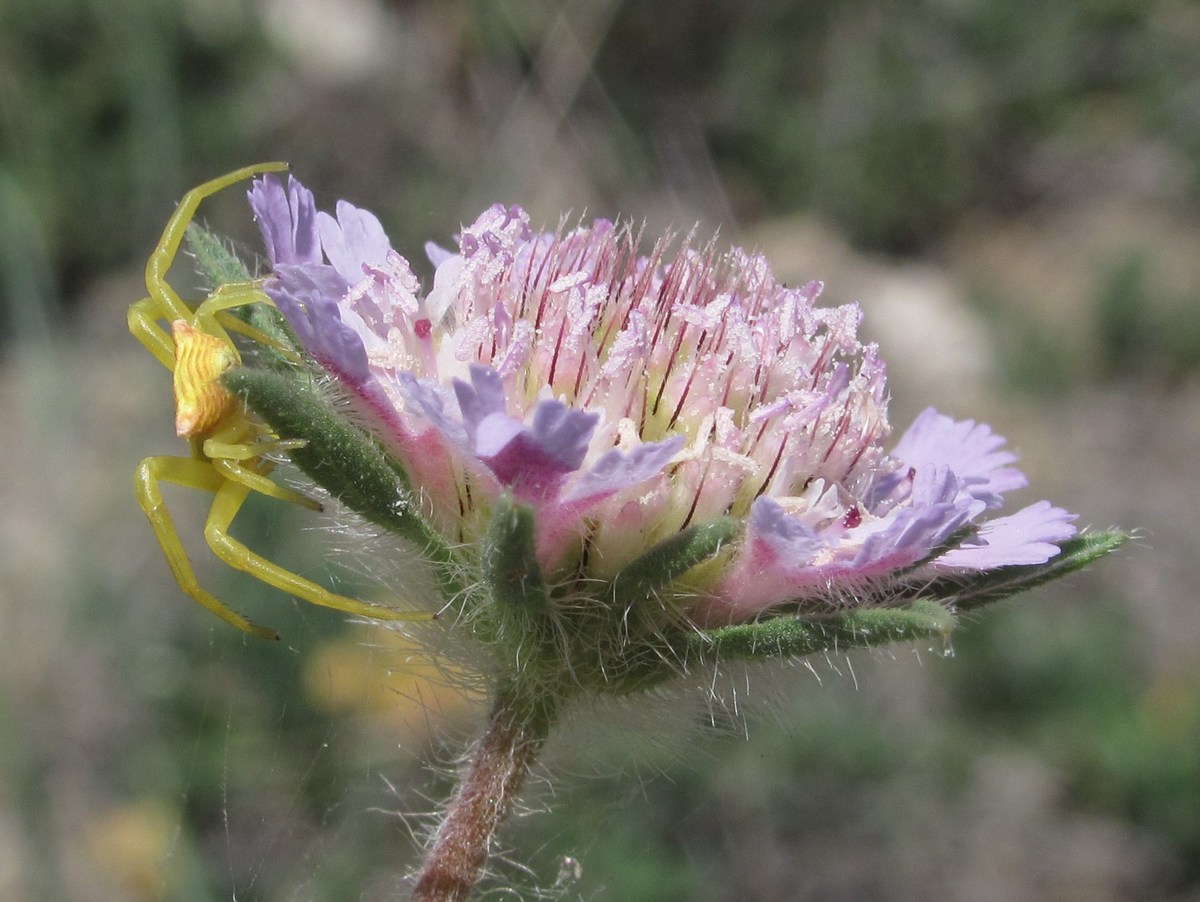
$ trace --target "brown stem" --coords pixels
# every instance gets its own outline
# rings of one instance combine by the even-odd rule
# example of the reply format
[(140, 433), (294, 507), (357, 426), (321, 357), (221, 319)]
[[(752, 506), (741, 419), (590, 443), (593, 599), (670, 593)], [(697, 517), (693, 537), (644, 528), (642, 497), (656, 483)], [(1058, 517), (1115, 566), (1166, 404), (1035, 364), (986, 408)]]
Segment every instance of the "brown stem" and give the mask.
[(447, 815), (427, 852), (413, 896), (414, 902), (459, 902), (466, 899), (486, 862), (492, 837), (510, 810), (526, 775), (542, 746), (552, 718), (541, 707), (515, 704), (511, 697), (502, 696), (494, 706), (487, 729), (449, 805)]

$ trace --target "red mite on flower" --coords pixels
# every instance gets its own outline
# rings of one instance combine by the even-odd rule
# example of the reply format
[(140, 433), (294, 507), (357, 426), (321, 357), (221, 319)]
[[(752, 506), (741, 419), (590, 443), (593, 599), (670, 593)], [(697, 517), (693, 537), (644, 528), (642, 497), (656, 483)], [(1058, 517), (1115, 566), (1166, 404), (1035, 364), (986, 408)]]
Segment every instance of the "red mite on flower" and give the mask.
[(898, 581), (918, 585), (942, 576), (1045, 563), (1074, 532), (1071, 514), (1044, 501), (999, 517), (1004, 494), (1027, 483), (990, 427), (925, 410), (890, 449), (884, 369), (875, 345), (858, 340), (859, 306), (819, 307), (820, 282), (791, 288), (778, 284), (763, 256), (660, 241), (641, 256), (636, 232), (605, 220), (554, 232), (536, 232), (521, 208), (493, 206), (460, 232), (457, 251), (426, 245), (437, 273), (427, 295), (372, 213), (340, 201), (333, 216), (317, 211), (311, 193), (296, 180), (267, 175), (254, 182), (249, 198), (265, 239), (272, 272), (264, 287), (305, 347), (355, 401), (378, 439), (402, 462), (432, 524), (452, 542), (471, 542), (485, 533), (492, 508), (504, 493), (535, 512), (537, 562), (549, 583), (584, 569), (591, 578), (610, 578), (648, 549), (686, 529), (719, 518), (735, 518), (745, 529), (692, 584), (684, 612), (702, 628), (754, 620), (779, 609), (828, 611), (883, 599)]

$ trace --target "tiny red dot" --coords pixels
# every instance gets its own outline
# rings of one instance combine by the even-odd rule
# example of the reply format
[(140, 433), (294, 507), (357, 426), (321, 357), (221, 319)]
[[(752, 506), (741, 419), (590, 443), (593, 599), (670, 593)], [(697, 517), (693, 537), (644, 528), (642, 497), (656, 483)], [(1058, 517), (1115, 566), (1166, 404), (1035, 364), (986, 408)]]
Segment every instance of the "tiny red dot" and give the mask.
[(417, 337), (421, 339), (427, 338), (431, 335), (432, 329), (431, 319), (423, 318), (418, 320), (414, 324), (414, 331)]
[(846, 529), (853, 529), (862, 523), (862, 515), (856, 505), (849, 508), (844, 516), (842, 524)]

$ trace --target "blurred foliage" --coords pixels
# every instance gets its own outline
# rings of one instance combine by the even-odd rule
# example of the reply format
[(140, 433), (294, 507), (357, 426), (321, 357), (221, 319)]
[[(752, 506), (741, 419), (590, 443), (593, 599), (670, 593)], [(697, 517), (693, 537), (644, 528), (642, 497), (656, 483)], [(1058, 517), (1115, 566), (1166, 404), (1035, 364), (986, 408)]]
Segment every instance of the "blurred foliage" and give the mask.
[(1195, 314), (1200, 307), (1200, 288), (1185, 298), (1164, 297), (1155, 285), (1147, 256), (1144, 252), (1131, 251), (1125, 258), (1114, 261), (1108, 273), (1103, 273), (1096, 303), (1096, 318), (1099, 333), (1098, 368), (1102, 378), (1141, 377), (1168, 384), (1176, 383), (1200, 367), (1200, 318)]
[(1178, 852), (1177, 889), (1200, 885), (1200, 759), (1190, 751), (1200, 745), (1200, 674), (1168, 674), (1149, 680), (1135, 641), (1136, 634), (1128, 607), (1103, 598), (1098, 604), (1052, 612), (1023, 609), (986, 621), (961, 637), (960, 671), (950, 682), (961, 706), (960, 715), (981, 725), (1002, 722), (1005, 729), (1023, 737), (1062, 772), (1064, 803), (1070, 808), (1102, 814), (1140, 825)]
[(60, 297), (70, 300), (100, 272), (142, 254), (161, 227), (162, 214), (183, 186), (242, 163), (247, 139), (258, 125), (249, 91), (268, 56), (247, 0), (216, 4), (122, 0), (6, 0), (0, 7), (0, 296), (5, 297), (0, 330), (33, 329)]
[(1039, 397), (1050, 391), (1078, 390), (1088, 384), (1126, 381), (1141, 384), (1154, 391), (1170, 391), (1186, 384), (1200, 366), (1200, 296), (1193, 289), (1184, 294), (1163, 284), (1160, 256), (1131, 245), (1122, 255), (1107, 261), (1082, 288), (1082, 310), (1056, 329), (1034, 310), (1022, 309), (1006, 291), (977, 291), (973, 299), (978, 309), (986, 315), (993, 340), (1003, 356), (1005, 381), (1030, 397)]
[[(1200, 70), (1200, 26), (1190, 5), (1134, 0), (1074, 0), (1068, 3), (924, 0), (917, 3), (670, 0), (664, 3), (577, 4), (578, 18), (611, 18), (594, 27), (601, 40), (569, 116), (596, 119), (587, 134), (597, 187), (621, 197), (661, 176), (687, 181), (689, 169), (715, 168), (743, 219), (804, 208), (834, 222), (859, 246), (908, 253), (929, 249), (963, 213), (981, 210), (1012, 212), (1038, 204), (1073, 171), (1029, 165), (1047, 145), (1103, 133), (1165, 144), (1189, 162), (1191, 179), (1181, 205), (1200, 196), (1200, 106), (1194, 102)], [(422, 72), (380, 67), (349, 87), (310, 81), (305, 109), (280, 113), (269, 102), (279, 77), (306, 77), (271, 49), (263, 33), (260, 5), (249, 0), (120, 0), (10, 0), (0, 7), (0, 260), (9, 324), (24, 321), (26, 305), (73, 297), (90, 275), (140, 252), (179, 187), (244, 163), (271, 133), (328, 168), (345, 174), (357, 165), (404, 173), (405, 210), (442, 210), (433, 225), (451, 227), (459, 210), (443, 201), (478, 172), (488, 141), (478, 125), (497, 127), (496, 91), (517, 89), (537, 68), (544, 41), (554, 36), (560, 3), (396, 4), (396, 14), (428, 30), (442, 44)], [(320, 168), (309, 179), (342, 190), (351, 176), (323, 179)], [(465, 123), (450, 128), (439, 120), (454, 112)]]
[(1126, 0), (1077, 0), (1067, 3), (1014, 2), (812, 3), (675, 0), (664, 4), (624, 4), (596, 61), (596, 76), (639, 134), (664, 142), (681, 129), (698, 128), (711, 148), (714, 163), (743, 206), (756, 213), (810, 209), (841, 226), (857, 245), (907, 253), (926, 249), (964, 212), (981, 208), (1012, 212), (1044, 200), (1046, 187), (1027, 168), (1031, 154), (1050, 138), (1096, 127), (1096, 115), (1119, 119), (1117, 126), (1179, 147), (1192, 162), (1191, 199), (1200, 190), (1200, 111), (1192, 101), (1199, 70), (1195, 16), (1186, 6)]

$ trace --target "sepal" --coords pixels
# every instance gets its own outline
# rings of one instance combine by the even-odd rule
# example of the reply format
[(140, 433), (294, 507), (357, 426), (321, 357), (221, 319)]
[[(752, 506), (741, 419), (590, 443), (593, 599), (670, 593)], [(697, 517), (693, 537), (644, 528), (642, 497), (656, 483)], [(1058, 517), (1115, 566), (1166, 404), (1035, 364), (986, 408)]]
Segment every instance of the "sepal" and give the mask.
[(222, 239), (201, 225), (194, 222), (188, 225), (185, 233), (188, 249), (194, 258), (202, 276), (207, 280), (207, 284), (212, 288), (230, 283), (248, 282), (252, 279), (252, 275), (243, 262), (226, 245)]
[(482, 567), (484, 576), (496, 600), (511, 607), (545, 613), (549, 613), (548, 594), (545, 579), (536, 557), (536, 515), (531, 507), (515, 503), (511, 494), (506, 492), (498, 499), (482, 544)]
[(853, 648), (867, 648), (894, 642), (928, 639), (944, 639), (954, 630), (955, 616), (937, 601), (921, 598), (904, 608), (864, 608), (817, 619), (783, 616), (710, 630), (690, 638), (697, 654), (719, 661), (794, 658), (826, 651), (840, 652)]
[(740, 522), (731, 518), (724, 517), (706, 523), (690, 527), (656, 545), (627, 566), (615, 576), (606, 595), (613, 599), (617, 608), (623, 610), (660, 592), (690, 570), (716, 555), (724, 547), (739, 537), (743, 528)]

